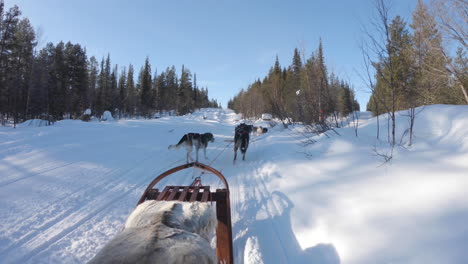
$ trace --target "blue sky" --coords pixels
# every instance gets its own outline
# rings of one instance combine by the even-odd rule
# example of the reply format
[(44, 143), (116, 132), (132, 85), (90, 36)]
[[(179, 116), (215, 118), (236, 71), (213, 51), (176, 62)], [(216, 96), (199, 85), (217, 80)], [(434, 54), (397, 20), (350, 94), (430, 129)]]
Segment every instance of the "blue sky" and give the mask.
[[(364, 36), (361, 29), (363, 24), (368, 22), (374, 11), (372, 0), (319, 0), (299, 1), (271, 0), (267, 1), (241, 0), (236, 1), (218, 0), (169, 0), (165, 1), (131, 0), (4, 0), (7, 7), (17, 4), (36, 29), (40, 29), (42, 46), (48, 42), (70, 41), (85, 46), (89, 57), (93, 55), (99, 59), (110, 52), (112, 63), (122, 67), (132, 63), (138, 71), (148, 55), (153, 70), (163, 71), (167, 66), (175, 65), (179, 72), (183, 64), (197, 74), (198, 85), (209, 87), (210, 97), (216, 98), (225, 107), (227, 101), (239, 91), (258, 78), (263, 78), (273, 64), (277, 54), (283, 67), (291, 64), (294, 47), (305, 50), (307, 58), (317, 47), (319, 39), (322, 38), (325, 57), (329, 70), (351, 83), (356, 90), (361, 109), (365, 109), (369, 94), (362, 80), (356, 72), (362, 71), (362, 56), (358, 46)], [(418, 0), (392, 0), (392, 14), (398, 14), (408, 20)]]

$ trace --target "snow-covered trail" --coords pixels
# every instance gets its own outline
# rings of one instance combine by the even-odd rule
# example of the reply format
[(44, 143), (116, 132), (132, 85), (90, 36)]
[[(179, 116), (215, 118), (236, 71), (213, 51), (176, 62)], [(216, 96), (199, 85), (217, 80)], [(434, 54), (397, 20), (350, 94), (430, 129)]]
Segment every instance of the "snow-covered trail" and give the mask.
[[(59, 148), (49, 147), (37, 154), (30, 152), (19, 158), (2, 160), (1, 166), (8, 169), (8, 181), (0, 185), (1, 194), (2, 222), (1, 232), (2, 236), (0, 253), (3, 260), (20, 263), (28, 262), (33, 263), (53, 261), (56, 253), (64, 255), (60, 257), (77, 257), (69, 254), (68, 250), (61, 252), (58, 248), (69, 247), (84, 240), (95, 248), (101, 240), (90, 239), (86, 241), (86, 233), (94, 230), (101, 223), (119, 225), (124, 218), (108, 211), (126, 208), (114, 205), (122, 203), (130, 205), (127, 200), (137, 190), (143, 188), (159, 168), (154, 165), (157, 159), (169, 166), (174, 165), (184, 160), (174, 156), (170, 156), (161, 160), (157, 150), (137, 151), (130, 157), (125, 151), (111, 147), (113, 139), (100, 138), (100, 139), (79, 142), (79, 148), (71, 155), (58, 150), (60, 157), (46, 158), (51, 160), (46, 166), (51, 169), (36, 169), (17, 165), (17, 163), (34, 164), (44, 162), (44, 156), (48, 156)], [(75, 248), (90, 256), (89, 246)], [(106, 230), (112, 230), (113, 225), (100, 227)], [(51, 259), (43, 258), (52, 254), (48, 253), (53, 251)], [(58, 255), (57, 262), (63, 262)], [(75, 142), (68, 138), (65, 142)], [(60, 164), (56, 167), (54, 160)]]
[[(144, 123), (131, 121), (121, 124), (114, 124), (119, 131), (109, 136), (111, 130), (100, 127), (77, 127), (73, 134), (56, 136), (71, 127), (36, 128), (25, 132), (29, 134), (14, 141), (2, 140), (2, 145), (13, 145), (13, 147), (2, 149), (3, 156), (0, 165), (2, 176), (0, 183), (0, 207), (2, 224), (0, 228), (0, 258), (8, 262), (20, 263), (57, 262), (82, 262), (92, 256), (103, 241), (98, 236), (105, 237), (119, 229), (129, 211), (133, 208), (135, 199), (143, 188), (159, 173), (184, 161), (182, 157), (176, 153), (167, 153), (167, 146), (154, 147), (152, 141), (159, 134), (165, 133), (156, 125), (144, 127)], [(161, 156), (164, 147), (166, 152)], [(6, 137), (11, 134), (3, 133)]]
[[(267, 134), (252, 137), (245, 161), (239, 160), (233, 165), (232, 142), (236, 115), (228, 110), (208, 109), (190, 116), (161, 118), (157, 120), (127, 120), (105, 123), (85, 123), (77, 121), (62, 121), (51, 127), (20, 127), (16, 129), (0, 127), (0, 263), (84, 263), (93, 257), (105, 243), (120, 231), (147, 184), (162, 172), (185, 162), (185, 150), (167, 150), (168, 145), (176, 143), (187, 132), (212, 132), (217, 140), (208, 147), (208, 161), (200, 154), (200, 161), (220, 170), (228, 180), (230, 187), (235, 263), (321, 263), (325, 264), (352, 263), (465, 263), (468, 258), (466, 247), (468, 240), (468, 204), (466, 199), (468, 160), (468, 108), (464, 106), (430, 106), (417, 117), (415, 143), (411, 148), (397, 147), (390, 165), (382, 165), (382, 160), (374, 154), (374, 149), (385, 154), (386, 144), (375, 140), (376, 120), (367, 114), (361, 115), (359, 137), (355, 137), (353, 127), (337, 129), (338, 134), (316, 137), (317, 143), (306, 147), (301, 144), (300, 127), (285, 131), (280, 125), (270, 129)], [(188, 185), (201, 172), (195, 169), (183, 171), (160, 183), (159, 187), (169, 184)], [(222, 183), (212, 175), (202, 175), (202, 183), (217, 188)], [(402, 115), (397, 126), (403, 130), (407, 121)], [(381, 137), (385, 139), (385, 121), (381, 118)]]
[[(19, 128), (16, 136), (1, 130), (2, 146), (0, 165), (1, 174), (0, 187), (0, 259), (12, 263), (80, 263), (90, 259), (114, 234), (118, 232), (147, 184), (160, 173), (185, 161), (184, 151), (167, 151), (167, 145), (177, 142), (181, 135), (188, 132), (213, 132), (216, 140), (208, 150), (209, 160), (205, 160), (200, 152), (200, 160), (222, 171), (230, 182), (235, 244), (236, 263), (242, 263), (245, 255), (253, 254), (270, 264), (272, 260), (291, 263), (287, 248), (290, 243), (284, 243), (283, 235), (292, 236), (292, 231), (284, 233), (282, 214), (285, 206), (279, 195), (276, 203), (257, 170), (263, 159), (260, 145), (269, 135), (253, 136), (246, 161), (239, 160), (235, 165), (232, 161), (232, 143), (226, 142), (232, 138), (235, 123), (233, 114), (221, 112), (203, 113), (209, 118), (205, 120), (197, 116), (178, 117), (149, 121), (125, 121), (107, 124), (89, 124), (65, 121), (54, 127), (36, 128)], [(261, 257), (259, 242), (274, 241), (266, 251), (279, 253)], [(177, 179), (188, 185), (197, 172), (189, 172)], [(264, 214), (264, 218), (279, 217), (262, 223), (255, 220), (258, 214)], [(215, 185), (220, 184), (203, 175), (203, 183)]]

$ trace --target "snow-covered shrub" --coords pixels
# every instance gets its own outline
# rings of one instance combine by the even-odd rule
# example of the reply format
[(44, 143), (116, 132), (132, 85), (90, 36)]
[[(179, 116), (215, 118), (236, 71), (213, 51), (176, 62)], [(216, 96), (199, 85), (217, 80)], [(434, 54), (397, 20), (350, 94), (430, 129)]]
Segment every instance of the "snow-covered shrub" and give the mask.
[(87, 122), (91, 120), (91, 108), (90, 110), (89, 108), (85, 110), (83, 114), (80, 118), (82, 121)]
[(261, 117), (263, 121), (264, 120), (267, 121), (272, 120), (272, 115), (270, 114), (265, 113), (261, 115), (263, 116)]
[(114, 119), (110, 111), (105, 111), (101, 117), (101, 119), (99, 120), (104, 121), (114, 121)]
[(50, 125), (48, 120), (38, 119), (30, 119), (32, 120), (27, 120), (24, 122), (18, 125), (20, 127), (41, 127)]
[(154, 114), (153, 117), (154, 119), (158, 119), (161, 118), (161, 114), (162, 113), (158, 112)]

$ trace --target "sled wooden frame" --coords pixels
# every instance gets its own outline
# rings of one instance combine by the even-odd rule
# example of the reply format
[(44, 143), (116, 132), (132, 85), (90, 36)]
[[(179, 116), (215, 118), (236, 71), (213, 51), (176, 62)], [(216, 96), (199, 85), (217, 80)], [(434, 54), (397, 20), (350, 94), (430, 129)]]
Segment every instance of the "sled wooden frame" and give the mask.
[[(232, 234), (231, 217), (229, 187), (225, 177), (217, 170), (207, 165), (197, 162), (193, 162), (170, 169), (164, 172), (154, 179), (147, 187), (137, 204), (138, 205), (147, 200), (166, 201), (171, 201), (192, 202), (196, 201), (203, 202), (216, 202), (216, 209), (217, 223), (216, 236), (217, 242), (216, 251), (218, 263), (229, 264), (234, 263), (233, 256)], [(210, 192), (210, 186), (167, 186), (161, 191), (152, 188), (164, 178), (174, 173), (192, 167), (208, 171), (216, 175), (225, 184), (225, 189), (216, 189), (216, 192)]]

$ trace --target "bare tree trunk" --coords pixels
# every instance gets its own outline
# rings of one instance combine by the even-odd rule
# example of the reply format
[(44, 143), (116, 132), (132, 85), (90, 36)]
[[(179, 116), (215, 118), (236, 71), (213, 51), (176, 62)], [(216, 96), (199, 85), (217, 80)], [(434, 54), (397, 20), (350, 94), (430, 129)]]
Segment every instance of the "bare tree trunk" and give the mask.
[(409, 146), (411, 146), (413, 142), (413, 130), (415, 118), (415, 108), (413, 107), (411, 108), (410, 109), (410, 135)]
[(377, 115), (377, 139), (379, 139), (380, 124), (379, 123), (379, 115)]
[(390, 126), (391, 114), (389, 113), (387, 113), (387, 141), (390, 142)]
[(468, 105), (468, 95), (462, 83), (461, 81), (459, 85), (461, 89), (464, 96), (465, 100), (467, 103)]
[[(392, 124), (392, 135), (391, 144), (394, 145), (395, 145), (396, 142), (395, 137), (395, 132), (396, 120), (395, 116), (396, 108), (396, 98), (394, 88), (392, 90), (392, 110), (391, 114)], [(392, 76), (391, 78), (393, 78)]]

